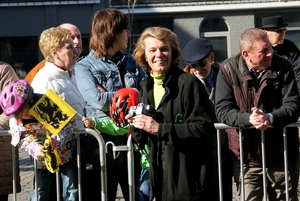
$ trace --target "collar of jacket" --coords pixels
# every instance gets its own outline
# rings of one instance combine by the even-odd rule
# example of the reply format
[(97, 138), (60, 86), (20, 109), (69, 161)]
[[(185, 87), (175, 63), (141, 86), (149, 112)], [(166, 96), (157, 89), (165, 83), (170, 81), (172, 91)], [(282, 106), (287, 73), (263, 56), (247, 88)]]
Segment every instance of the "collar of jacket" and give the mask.
[[(173, 85), (177, 83), (177, 80), (180, 75), (181, 74), (186, 73), (180, 69), (175, 65), (172, 65), (169, 70), (169, 71), (163, 79), (163, 86), (165, 89), (165, 94), (163, 97), (163, 98), (169, 95), (170, 93), (170, 89)], [(154, 81), (152, 77), (150, 76), (147, 77), (147, 78), (142, 81), (140, 85), (143, 89), (147, 91), (147, 95), (150, 102), (144, 104), (149, 104), (154, 105), (153, 89)]]
[[(242, 54), (238, 54), (239, 58), (239, 63), (238, 67), (240, 75), (240, 78), (243, 79), (242, 77), (247, 77), (248, 79), (252, 79), (251, 74), (251, 73), (242, 56), (240, 55)], [(270, 67), (266, 69), (265, 68), (266, 72), (263, 75), (261, 79), (262, 80), (267, 78), (270, 79), (275, 79), (278, 75), (275, 69), (273, 69), (274, 64), (273, 66), (274, 59), (272, 59), (272, 63)]]

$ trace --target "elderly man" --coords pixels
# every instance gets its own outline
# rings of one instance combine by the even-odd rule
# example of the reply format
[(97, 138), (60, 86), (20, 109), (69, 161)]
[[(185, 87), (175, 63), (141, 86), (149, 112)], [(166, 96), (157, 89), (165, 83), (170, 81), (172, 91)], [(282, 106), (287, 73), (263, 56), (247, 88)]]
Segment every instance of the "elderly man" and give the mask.
[[(265, 136), (265, 147), (267, 182), (267, 189), (269, 200), (286, 200), (284, 163), (283, 158), (284, 154), (283, 133), (283, 127), (296, 121), (299, 117), (300, 103), (291, 63), (287, 60), (273, 53), (272, 49), (272, 45), (268, 37), (262, 30), (255, 28), (251, 28), (242, 33), (240, 40), (240, 53), (224, 61), (220, 64), (220, 68), (217, 80), (215, 101), (217, 117), (221, 122), (234, 127), (245, 128), (253, 126), (254, 128), (243, 130), (243, 146), (245, 194), (245, 200), (263, 200), (263, 176), (261, 146), (261, 130), (264, 130)], [(291, 200), (297, 200), (297, 189), (299, 173), (298, 155), (299, 141), (298, 132), (297, 128), (289, 128), (287, 141), (288, 147), (288, 171), (289, 193)], [(239, 141), (239, 135), (236, 129), (228, 129), (229, 147), (234, 154), (235, 166), (239, 167), (240, 152)]]
[[(215, 55), (213, 51), (213, 47), (211, 41), (207, 39), (203, 38), (196, 38), (189, 41), (186, 45), (183, 50), (182, 58), (186, 65), (183, 70), (186, 72), (193, 74), (199, 79), (204, 86), (208, 94), (210, 100), (212, 104), (212, 110), (214, 110), (215, 93), (215, 89), (217, 77), (219, 69), (219, 64), (214, 62)], [(223, 196), (223, 201), (232, 201), (232, 162), (230, 154), (228, 147), (228, 141), (226, 133), (221, 129), (222, 159), (222, 174)], [(217, 141), (215, 133), (211, 133), (214, 135), (214, 145), (215, 161), (218, 161), (217, 154)], [(218, 122), (215, 116), (214, 114), (214, 122)], [(215, 163), (217, 171), (217, 167), (218, 163)], [(218, 173), (216, 172), (216, 176)]]
[(300, 51), (298, 47), (291, 41), (287, 39), (285, 39), (288, 23), (284, 22), (281, 16), (270, 16), (272, 17), (267, 17), (262, 19), (262, 25), (260, 28), (267, 34), (272, 45), (275, 53), (286, 58), (292, 62), (293, 63), (298, 59), (300, 55)]
[(276, 53), (281, 56), (289, 60), (293, 64), (295, 77), (297, 82), (299, 96), (300, 94), (300, 51), (298, 47), (291, 41), (287, 39), (285, 39), (288, 23), (284, 22), (281, 16), (270, 16), (272, 17), (267, 17), (262, 19), (262, 26), (260, 27), (268, 36), (271, 43), (273, 47), (274, 53)]

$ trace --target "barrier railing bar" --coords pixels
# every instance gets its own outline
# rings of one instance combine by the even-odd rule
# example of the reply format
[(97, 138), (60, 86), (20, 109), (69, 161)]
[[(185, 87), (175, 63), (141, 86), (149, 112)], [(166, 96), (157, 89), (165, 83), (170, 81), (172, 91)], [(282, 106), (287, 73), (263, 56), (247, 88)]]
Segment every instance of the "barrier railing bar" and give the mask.
[(267, 201), (267, 187), (266, 170), (266, 166), (265, 149), (265, 133), (262, 129), (261, 134), (261, 142), (262, 158), (262, 162), (263, 178), (263, 190), (264, 194), (263, 199), (265, 201)]
[(221, 147), (221, 142), (220, 133), (220, 129), (218, 129), (217, 132), (217, 145), (218, 161), (218, 171), (219, 179), (218, 177), (219, 181), (219, 197), (220, 201), (223, 201), (223, 193), (222, 176), (222, 164)]
[(289, 185), (288, 178), (289, 178), (288, 175), (288, 155), (287, 151), (288, 153), (287, 144), (287, 128), (284, 128), (283, 133), (284, 149), (284, 158), (285, 174), (285, 180), (286, 196), (286, 200), (289, 200), (289, 188), (288, 183)]
[[(13, 192), (18, 192), (17, 191), (16, 186), (17, 175), (16, 177), (16, 168), (13, 168)], [(15, 157), (13, 157), (12, 160), (12, 167), (16, 167)], [(12, 155), (15, 156), (15, 148), (16, 147), (12, 146)], [(18, 200), (17, 199), (17, 197), (16, 193), (15, 193), (13, 197), (14, 201)]]
[(77, 161), (78, 175), (78, 197), (80, 201), (82, 200), (82, 184), (81, 169), (81, 154), (80, 154), (81, 152), (80, 135), (76, 135), (77, 143), (77, 159), (76, 163)]
[(56, 188), (57, 194), (56, 192), (57, 200), (57, 201), (61, 201), (61, 195), (60, 180), (60, 171), (58, 171), (54, 174), (56, 174)]
[(240, 180), (241, 189), (240, 187), (241, 191), (242, 200), (245, 200), (245, 193), (244, 176), (244, 165), (243, 167), (244, 161), (243, 147), (242, 138), (243, 140), (242, 135), (243, 135), (242, 132), (244, 130), (240, 129), (239, 130), (239, 136), (240, 152), (240, 174), (241, 182)]
[(129, 194), (129, 200), (131, 201), (135, 201), (135, 190), (134, 171), (134, 154), (133, 147), (131, 139), (131, 135), (130, 135), (127, 140), (127, 144), (126, 145), (122, 145), (116, 146), (115, 145), (112, 141), (106, 142), (106, 152), (108, 152), (108, 146), (111, 145), (112, 147), (113, 154), (114, 158), (114, 160), (117, 156), (116, 152), (125, 151), (127, 152), (127, 170), (128, 176)]
[(73, 133), (78, 135), (86, 133), (93, 135), (97, 140), (99, 145), (99, 154), (100, 166), (101, 184), (101, 199), (102, 201), (106, 201), (107, 199), (107, 180), (106, 171), (107, 173), (106, 166), (106, 160), (105, 143), (100, 133), (93, 129), (87, 128), (83, 129), (85, 130), (74, 130)]
[(129, 193), (129, 197), (130, 201), (135, 201), (135, 185), (134, 162), (134, 152), (131, 135), (129, 135), (127, 142), (128, 151), (127, 152), (127, 157), (128, 175)]
[(34, 185), (35, 189), (34, 187), (35, 191), (34, 189), (35, 193), (36, 197), (35, 196), (35, 201), (38, 201), (38, 193), (37, 178), (37, 161), (36, 160), (32, 160), (34, 161), (34, 179), (35, 177), (34, 181)]

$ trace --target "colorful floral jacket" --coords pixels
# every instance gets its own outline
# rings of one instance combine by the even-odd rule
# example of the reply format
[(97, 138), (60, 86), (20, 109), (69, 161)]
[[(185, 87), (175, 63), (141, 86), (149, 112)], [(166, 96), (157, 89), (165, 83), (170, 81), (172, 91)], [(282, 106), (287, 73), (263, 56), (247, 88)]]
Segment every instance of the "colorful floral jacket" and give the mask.
[[(35, 151), (38, 148), (44, 145), (44, 143), (47, 138), (47, 130), (42, 124), (38, 123), (29, 123), (22, 126), (18, 126), (10, 129), (13, 137), (12, 141), (18, 141), (19, 147), (29, 155), (38, 161), (37, 165), (39, 169), (46, 169), (44, 161), (38, 158)], [(61, 160), (60, 166), (72, 159), (73, 151), (75, 150), (76, 142), (76, 137), (72, 132), (74, 128), (73, 124), (69, 123), (64, 128), (56, 137), (50, 133), (49, 134), (51, 138), (54, 147), (56, 147), (59, 156)], [(15, 146), (17, 144), (12, 142)]]

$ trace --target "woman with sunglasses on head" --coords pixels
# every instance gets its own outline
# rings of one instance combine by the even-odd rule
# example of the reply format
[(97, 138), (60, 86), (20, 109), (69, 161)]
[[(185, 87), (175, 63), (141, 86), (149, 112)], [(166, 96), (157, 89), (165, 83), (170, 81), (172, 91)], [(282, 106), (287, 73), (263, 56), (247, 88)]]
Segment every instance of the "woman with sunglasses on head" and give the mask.
[[(212, 50), (212, 44), (209, 39), (201, 38), (196, 38), (189, 41), (184, 48), (182, 57), (183, 61), (187, 64), (183, 70), (188, 73), (193, 74), (199, 79), (206, 89), (208, 95), (211, 102), (210, 106), (214, 112), (215, 87), (217, 76), (219, 69), (219, 64), (214, 61), (215, 54)], [(220, 130), (221, 134), (221, 139), (222, 151), (221, 149), (222, 157), (222, 169), (223, 201), (232, 201), (232, 160), (229, 152), (227, 135), (224, 130)], [(214, 151), (215, 169), (216, 173), (213, 175), (218, 176), (217, 149), (217, 139), (215, 133), (211, 133), (214, 135)], [(214, 113), (214, 122), (217, 123), (218, 122), (216, 117)], [(218, 187), (216, 184), (216, 190)]]

